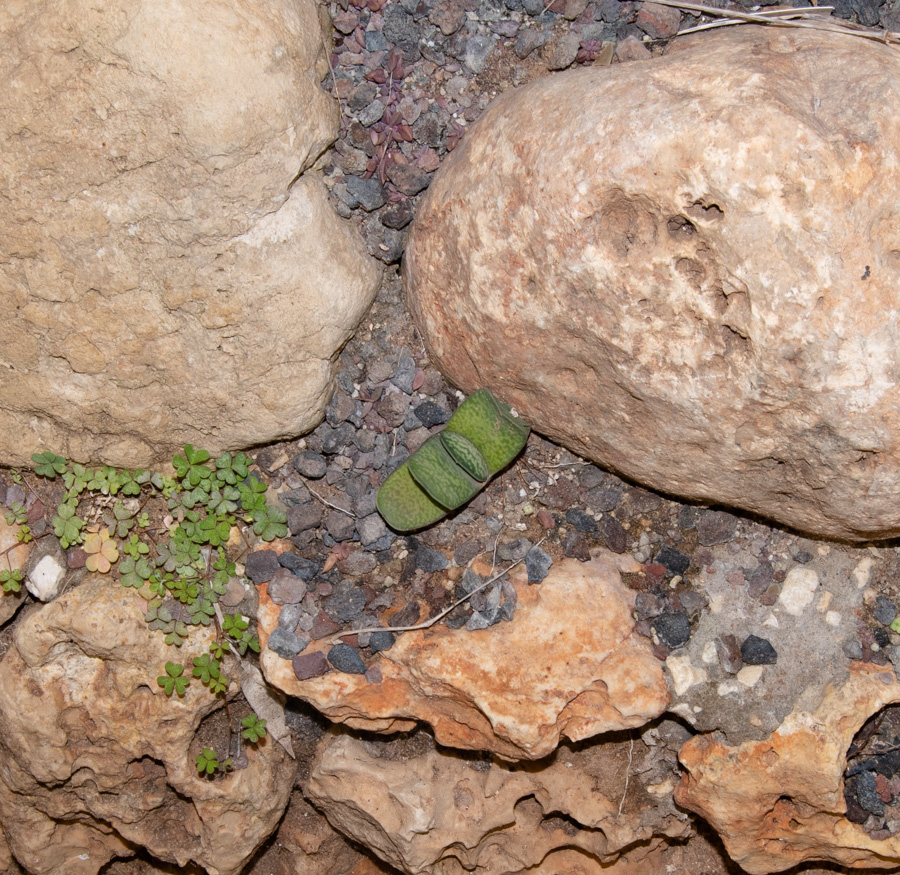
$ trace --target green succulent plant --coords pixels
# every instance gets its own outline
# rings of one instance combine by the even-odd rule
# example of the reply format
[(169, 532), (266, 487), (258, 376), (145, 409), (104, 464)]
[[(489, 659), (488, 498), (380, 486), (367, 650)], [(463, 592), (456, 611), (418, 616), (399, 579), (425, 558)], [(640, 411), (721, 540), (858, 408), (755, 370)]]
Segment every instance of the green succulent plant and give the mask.
[(471, 500), (491, 479), (517, 456), (526, 443), (530, 430), (528, 424), (512, 414), (509, 406), (497, 400), (489, 390), (481, 388), (468, 397), (450, 418), (444, 430), (432, 436), (386, 479), (377, 495), (377, 508), (388, 524), (397, 531), (409, 531), (429, 525)]

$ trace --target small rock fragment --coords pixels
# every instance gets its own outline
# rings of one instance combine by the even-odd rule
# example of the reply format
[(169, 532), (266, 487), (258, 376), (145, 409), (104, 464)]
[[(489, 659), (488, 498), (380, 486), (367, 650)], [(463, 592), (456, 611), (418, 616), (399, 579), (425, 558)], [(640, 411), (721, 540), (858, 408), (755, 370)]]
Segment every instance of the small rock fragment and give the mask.
[(715, 642), (717, 655), (721, 666), (724, 671), (730, 674), (737, 674), (743, 666), (743, 659), (741, 653), (741, 648), (735, 635), (729, 634), (723, 634), (717, 638)]
[(327, 468), (327, 464), (326, 460), (322, 454), (310, 450), (306, 450), (298, 454), (292, 461), (293, 467), (303, 476), (309, 479), (320, 479), (325, 475)]
[(696, 527), (700, 544), (704, 546), (712, 546), (718, 544), (730, 542), (734, 538), (737, 526), (737, 518), (731, 514), (719, 511), (707, 511), (700, 514), (696, 522)]
[(254, 551), (247, 556), (245, 564), (245, 573), (255, 585), (272, 580), (280, 566), (277, 554), (272, 550), (265, 549)]
[(589, 533), (597, 531), (597, 522), (591, 515), (578, 508), (571, 508), (566, 513), (566, 518), (567, 522), (580, 532)]
[(298, 680), (304, 680), (320, 676), (332, 670), (325, 655), (320, 651), (310, 653), (295, 656), (292, 661), (293, 669)]
[(342, 644), (336, 644), (329, 650), (327, 659), (330, 664), (339, 671), (350, 674), (366, 674), (366, 666), (357, 649), (348, 645)]
[(625, 530), (618, 521), (613, 517), (608, 515), (604, 515), (600, 528), (601, 534), (606, 545), (613, 553), (625, 553), (627, 545), (627, 536)]
[(747, 665), (764, 665), (775, 664), (777, 661), (777, 653), (771, 643), (766, 639), (750, 634), (741, 645), (741, 655), (743, 662)]
[(793, 616), (799, 616), (811, 603), (819, 583), (819, 577), (814, 569), (795, 566), (789, 570), (782, 586), (781, 594), (778, 600), (783, 609)]
[(395, 639), (394, 633), (387, 631), (370, 632), (368, 648), (374, 653), (388, 650), (393, 646)]
[(449, 565), (449, 560), (440, 552), (423, 545), (419, 545), (415, 554), (415, 563), (417, 568), (427, 573), (435, 572), (446, 569)]
[(543, 550), (539, 547), (535, 546), (530, 549), (526, 555), (525, 560), (528, 582), (531, 584), (539, 583), (546, 577), (553, 563), (553, 559)]
[(666, 546), (661, 549), (657, 554), (654, 561), (664, 566), (671, 575), (683, 575), (687, 570), (690, 565), (690, 557), (674, 548)]
[(268, 643), (268, 647), (284, 659), (292, 659), (302, 652), (309, 643), (308, 639), (301, 638), (279, 625), (274, 629), (269, 637)]
[(884, 625), (889, 626), (897, 616), (897, 611), (892, 601), (882, 595), (878, 595), (873, 613), (875, 619)]
[(661, 642), (671, 649), (675, 649), (684, 645), (690, 639), (690, 624), (686, 614), (679, 612), (669, 612), (661, 614), (654, 619), (652, 627)]
[[(26, 590), (35, 598), (43, 602), (48, 602), (56, 598), (59, 594), (66, 575), (66, 559), (65, 554), (59, 544), (51, 539), (46, 544), (39, 544), (28, 559), (23, 570)], [(0, 598), (7, 598), (5, 594), (0, 593)]]
[(277, 604), (281, 605), (298, 603), (306, 596), (307, 586), (305, 581), (284, 567), (279, 567), (270, 580), (267, 589), (268, 596)]

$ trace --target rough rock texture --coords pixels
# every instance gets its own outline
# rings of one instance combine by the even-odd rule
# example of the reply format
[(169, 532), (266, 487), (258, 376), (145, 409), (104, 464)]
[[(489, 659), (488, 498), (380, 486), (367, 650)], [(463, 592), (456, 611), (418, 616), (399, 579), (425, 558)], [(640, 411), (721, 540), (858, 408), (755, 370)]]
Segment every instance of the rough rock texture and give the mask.
[(326, 60), (314, 3), (280, 0), (266, 5), (218, 0), (198, 5), (177, 0), (115, 0), (109, 3), (9, 0), (0, 9), (0, 163), (5, 195), (0, 231), (0, 405), (6, 411), (0, 431), (0, 462), (25, 465), (34, 451), (46, 448), (83, 461), (137, 466), (165, 460), (186, 441), (218, 451), (303, 433), (319, 421), (331, 386), (332, 358), (354, 329), (375, 292), (378, 273), (354, 231), (337, 219), (318, 180), (298, 176), (330, 142), (338, 129), (338, 105), (317, 85)]
[(744, 27), (679, 43), (661, 60), (566, 72), (506, 93), (482, 116), (438, 173), (417, 216), (404, 261), (409, 301), (433, 360), (466, 392), (485, 385), (521, 411), (534, 427), (581, 454), (655, 488), (686, 497), (742, 507), (800, 529), (839, 538), (862, 539), (900, 535), (900, 411), (897, 406), (900, 316), (900, 231), (894, 194), (900, 182), (900, 55), (888, 47), (824, 32)]
[[(672, 792), (678, 774), (673, 752), (654, 741), (652, 748), (639, 739), (629, 753), (629, 740), (562, 748), (549, 760), (520, 769), (466, 759), (430, 746), (412, 756), (397, 755), (388, 741), (383, 746), (345, 736), (325, 735), (312, 765), (307, 790), (312, 800), (337, 827), (374, 851), (380, 858), (407, 873), (437, 872), (447, 875), (476, 871), (482, 875), (507, 875), (532, 870), (550, 853), (565, 848), (582, 850), (587, 873), (599, 873), (626, 848), (639, 843), (649, 850), (664, 836), (683, 839), (691, 833), (690, 821), (673, 805)], [(631, 774), (626, 795), (626, 773)]]
[[(847, 641), (855, 640), (866, 601), (874, 598), (874, 585), (892, 572), (876, 563), (866, 549), (840, 548), (774, 531), (766, 545), (765, 559), (774, 562), (759, 564), (759, 552), (752, 542), (719, 544), (708, 549), (701, 568), (691, 573), (692, 583), (709, 601), (693, 622), (691, 638), (685, 646), (671, 653), (666, 661), (672, 701), (669, 707), (701, 732), (722, 731), (730, 744), (767, 738), (801, 702), (819, 702), (829, 684), (840, 684), (847, 678), (848, 660), (843, 648)], [(780, 596), (769, 604), (747, 596), (747, 587), (741, 567), (754, 582), (761, 577), (766, 588), (774, 584), (775, 568), (786, 584), (802, 568), (806, 580), (816, 582), (813, 600), (796, 616), (796, 601), (783, 602)], [(728, 636), (734, 636), (738, 648), (751, 635), (768, 640), (779, 656), (775, 664), (756, 666), (730, 663), (722, 651)], [(811, 556), (803, 566), (792, 557), (805, 548)]]
[[(276, 743), (246, 750), (249, 766), (215, 782), (198, 777), (194, 760), (200, 745), (191, 742), (202, 719), (222, 705), (196, 681), (189, 685), (184, 698), (167, 699), (155, 680), (173, 654), (160, 633), (147, 630), (137, 596), (110, 580), (93, 578), (26, 617), (15, 632), (14, 643), (0, 665), (0, 819), (13, 854), (30, 873), (65, 873), (95, 875), (111, 857), (132, 855), (134, 846), (145, 846), (156, 858), (183, 866), (193, 859), (212, 873), (235, 873), (277, 825), (291, 792), (291, 763)], [(212, 633), (201, 629), (175, 658), (185, 664), (208, 648)]]
[[(622, 584), (613, 555), (600, 549), (588, 564), (569, 559), (555, 564), (540, 586), (528, 586), (523, 567), (509, 574), (519, 596), (514, 621), (479, 631), (451, 630), (439, 624), (427, 631), (405, 633), (375, 662), (381, 673), (381, 683), (372, 683), (364, 676), (336, 672), (301, 681), (296, 678), (291, 663), (265, 647), (270, 633), (276, 627), (279, 609), (261, 588), (259, 623), (263, 671), (268, 681), (290, 695), (302, 697), (333, 720), (372, 731), (394, 731), (412, 728), (414, 720), (429, 722), (439, 743), (458, 748), (487, 750), (512, 759), (538, 759), (553, 751), (562, 737), (578, 740), (615, 730), (639, 726), (662, 713), (669, 699), (660, 664), (651, 654), (649, 642), (636, 634), (632, 617), (633, 593)], [(312, 647), (328, 650), (325, 639)]]
[(894, 867), (900, 864), (900, 835), (885, 839), (871, 839), (862, 827), (847, 820), (842, 775), (846, 767), (846, 753), (857, 730), (882, 707), (900, 701), (900, 685), (891, 669), (858, 662), (852, 665), (850, 679), (841, 686), (832, 687), (814, 710), (798, 707), (768, 739), (729, 747), (715, 735), (698, 736), (681, 747), (680, 758), (687, 771), (676, 791), (676, 802), (702, 815), (719, 833), (729, 854), (750, 874), (780, 871), (809, 860), (823, 860), (853, 867)]
[[(24, 544), (18, 542), (19, 525), (6, 523), (5, 517), (0, 513), (0, 552), (4, 556), (0, 570), (11, 570), (23, 569), (34, 547), (34, 541)], [(27, 596), (27, 590), (23, 583), (18, 593), (10, 591), (6, 593), (0, 592), (0, 626), (7, 622), (16, 612), (24, 602)]]

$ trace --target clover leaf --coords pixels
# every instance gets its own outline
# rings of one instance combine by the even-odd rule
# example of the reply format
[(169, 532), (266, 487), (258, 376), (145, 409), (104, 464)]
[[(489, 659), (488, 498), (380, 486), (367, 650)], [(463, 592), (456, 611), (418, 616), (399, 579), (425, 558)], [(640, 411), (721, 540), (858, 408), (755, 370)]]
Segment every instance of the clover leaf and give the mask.
[(254, 712), (242, 719), (242, 724), (241, 737), (251, 743), (255, 744), (265, 737), (266, 733), (266, 720), (258, 717)]
[(32, 454), (32, 459), (35, 464), (35, 472), (37, 475), (51, 479), (55, 478), (57, 474), (63, 474), (66, 470), (66, 460), (62, 457), (48, 451), (38, 454)]
[(174, 691), (180, 697), (184, 697), (186, 688), (189, 686), (189, 679), (182, 676), (184, 669), (183, 665), (170, 662), (165, 663), (166, 675), (157, 677), (158, 683), (164, 690), (167, 697), (171, 696)]

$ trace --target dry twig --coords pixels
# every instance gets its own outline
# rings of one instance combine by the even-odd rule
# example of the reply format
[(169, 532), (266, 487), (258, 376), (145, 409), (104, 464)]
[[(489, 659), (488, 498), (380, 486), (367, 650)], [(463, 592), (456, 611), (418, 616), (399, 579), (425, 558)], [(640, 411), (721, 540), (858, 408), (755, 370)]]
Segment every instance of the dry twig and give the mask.
[(654, 0), (660, 4), (704, 15), (714, 16), (720, 20), (699, 25), (679, 32), (677, 36), (729, 25), (752, 23), (773, 26), (815, 29), (847, 34), (877, 41), (890, 45), (900, 44), (900, 33), (866, 27), (853, 22), (829, 18), (834, 7), (824, 6), (815, 6), (768, 9), (750, 12), (734, 9), (724, 9), (676, 0)]
[[(423, 630), (431, 627), (473, 596), (501, 578), (512, 569), (522, 563), (524, 558), (512, 563), (499, 573), (490, 577), (476, 588), (459, 599), (443, 611), (420, 624), (407, 626), (380, 626), (344, 631), (328, 636), (328, 640), (336, 639), (365, 633), (388, 632), (402, 632)], [(546, 536), (538, 542), (535, 547), (539, 546), (546, 540)]]

